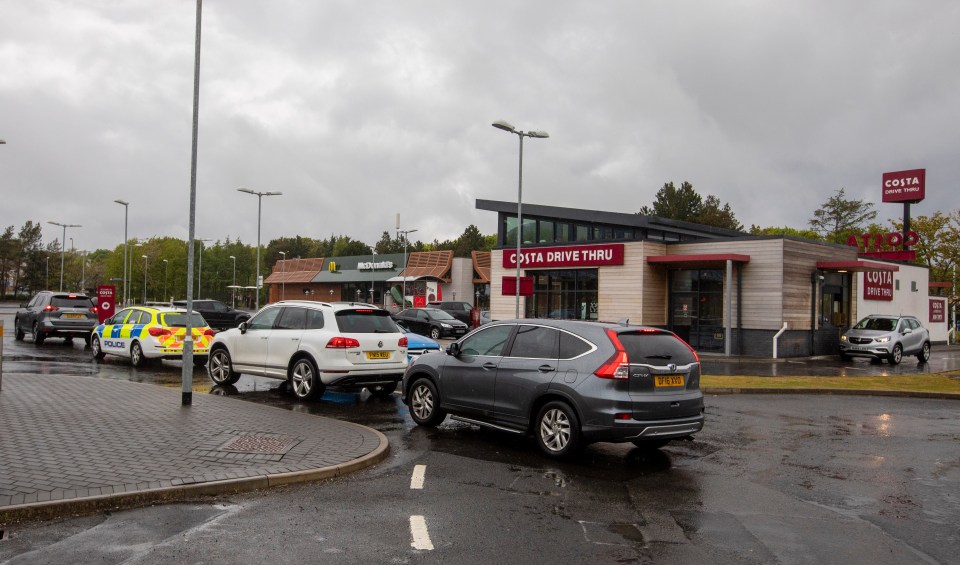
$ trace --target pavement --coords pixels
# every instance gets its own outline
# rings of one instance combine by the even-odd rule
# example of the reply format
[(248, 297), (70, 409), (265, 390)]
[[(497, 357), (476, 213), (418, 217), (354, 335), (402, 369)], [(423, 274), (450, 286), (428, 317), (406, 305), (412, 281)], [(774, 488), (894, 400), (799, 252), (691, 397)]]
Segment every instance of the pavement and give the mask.
[[(0, 374), (0, 537), (5, 524), (77, 514), (84, 514), (218, 494), (245, 491), (334, 477), (372, 466), (387, 457), (389, 446), (384, 434), (356, 424), (210, 394), (193, 394), (191, 406), (182, 406), (180, 389), (120, 380), (44, 374)], [(896, 367), (861, 360), (840, 365), (835, 358), (759, 359), (703, 355), (704, 374), (788, 375), (887, 374), (894, 372), (939, 372), (960, 369), (960, 346), (942, 346), (943, 355), (922, 366), (906, 363)], [(705, 389), (705, 393), (740, 392)], [(772, 392), (800, 392), (780, 389)]]
[(210, 394), (193, 394), (191, 406), (181, 406), (181, 390), (155, 385), (87, 377), (10, 374), (0, 379), (0, 526), (23, 521), (141, 506), (170, 501), (198, 498), (204, 495), (238, 492), (335, 477), (373, 465), (387, 457), (389, 446), (386, 436), (375, 430), (351, 423)]

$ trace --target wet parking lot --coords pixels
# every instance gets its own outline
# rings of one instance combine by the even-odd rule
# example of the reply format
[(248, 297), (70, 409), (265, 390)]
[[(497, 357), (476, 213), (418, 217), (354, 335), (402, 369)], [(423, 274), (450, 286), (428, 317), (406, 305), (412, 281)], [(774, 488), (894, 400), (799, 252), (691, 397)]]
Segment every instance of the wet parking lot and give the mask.
[[(216, 389), (200, 369), (193, 371), (195, 392), (229, 395), (243, 401), (356, 422), (383, 432), (391, 443), (390, 457), (375, 468), (332, 481), (235, 496), (198, 506), (176, 505), (33, 526), (0, 544), (0, 562), (53, 562), (60, 551), (105, 536), (127, 536), (132, 546), (153, 522), (176, 523), (182, 528), (159, 540), (142, 540), (136, 562), (200, 561), (204, 550), (219, 552), (220, 561), (268, 558), (365, 562), (410, 561), (409, 528), (396, 526), (410, 514), (425, 516), (435, 546), (432, 556), (420, 554), (425, 561), (491, 562), (512, 554), (518, 562), (615, 562), (956, 563), (960, 548), (960, 402), (906, 398), (751, 395), (708, 396), (706, 428), (693, 441), (676, 443), (658, 451), (642, 451), (627, 445), (593, 445), (576, 460), (561, 462), (544, 459), (530, 441), (448, 420), (436, 430), (416, 427), (396, 394), (388, 398), (328, 391), (319, 402), (298, 403), (280, 381), (243, 376), (235, 386)], [(83, 344), (51, 340), (41, 346), (14, 341), (8, 331), (3, 342), (3, 372), (117, 379), (180, 388), (180, 362), (165, 362), (137, 370), (121, 359), (94, 360)], [(742, 375), (775, 367), (782, 374), (827, 374), (831, 365), (834, 371), (920, 371), (914, 362), (892, 367), (859, 359), (845, 364), (829, 358), (800, 361), (714, 360), (704, 356), (705, 373), (718, 366)], [(410, 496), (410, 475), (418, 464), (427, 468), (423, 492)], [(932, 359), (926, 370), (953, 364), (953, 353)], [(289, 537), (306, 528), (305, 540), (294, 542)], [(257, 535), (264, 530), (276, 533), (268, 540)]]

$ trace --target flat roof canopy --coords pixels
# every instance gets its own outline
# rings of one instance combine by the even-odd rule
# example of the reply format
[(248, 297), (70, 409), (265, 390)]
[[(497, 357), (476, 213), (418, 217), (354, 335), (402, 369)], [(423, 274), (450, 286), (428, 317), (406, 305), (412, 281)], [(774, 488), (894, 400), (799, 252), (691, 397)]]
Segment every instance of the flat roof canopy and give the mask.
[(880, 271), (893, 272), (899, 271), (899, 267), (895, 265), (861, 260), (852, 260), (848, 261), (836, 261), (816, 262), (817, 269), (828, 271), (840, 272), (844, 271), (849, 272), (876, 272)]
[(648, 264), (657, 265), (662, 265), (670, 267), (684, 267), (688, 268), (701, 267), (719, 267), (724, 265), (727, 261), (731, 261), (739, 263), (747, 263), (751, 260), (749, 255), (728, 253), (716, 253), (714, 254), (665, 255), (653, 256), (648, 256), (646, 260)]

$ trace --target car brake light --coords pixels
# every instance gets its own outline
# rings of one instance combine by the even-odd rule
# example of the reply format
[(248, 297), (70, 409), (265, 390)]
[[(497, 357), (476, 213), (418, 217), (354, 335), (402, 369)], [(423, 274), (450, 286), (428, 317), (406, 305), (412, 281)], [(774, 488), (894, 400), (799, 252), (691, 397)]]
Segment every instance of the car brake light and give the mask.
[(148, 328), (148, 334), (154, 337), (167, 336), (172, 335), (171, 329), (155, 326), (151, 326), (153, 327)]
[(629, 360), (624, 347), (618, 338), (616, 330), (606, 329), (607, 335), (616, 351), (607, 361), (607, 362), (594, 372), (597, 377), (618, 380), (625, 380), (629, 378)]
[(353, 338), (338, 336), (330, 339), (325, 348), (344, 349), (360, 347), (359, 341)]
[(408, 346), (408, 338), (404, 336), (400, 338), (398, 345), (398, 347), (403, 348), (409, 347)]
[(373, 312), (373, 309), (356, 309), (355, 312), (362, 313), (369, 313)]
[(700, 362), (699, 357), (696, 351), (684, 340), (675, 334), (674, 333), (674, 337), (680, 341), (690, 350), (694, 357), (697, 363), (699, 363)]
[(94, 307), (89, 308), (89, 311), (96, 314), (97, 312), (98, 314), (98, 309), (96, 306), (92, 306)]
[(215, 333), (211, 328), (207, 328), (203, 333), (204, 336), (212, 337), (216, 334)]
[(43, 310), (48, 312), (52, 311), (56, 311), (60, 309), (59, 308), (52, 305), (48, 305), (44, 307)]

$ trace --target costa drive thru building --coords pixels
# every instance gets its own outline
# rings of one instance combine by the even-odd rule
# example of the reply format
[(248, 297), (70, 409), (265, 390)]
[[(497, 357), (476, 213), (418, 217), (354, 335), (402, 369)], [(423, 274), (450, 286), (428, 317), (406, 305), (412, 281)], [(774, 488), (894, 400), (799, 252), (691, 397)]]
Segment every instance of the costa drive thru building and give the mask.
[(523, 317), (619, 321), (661, 327), (674, 331), (699, 351), (737, 355), (789, 357), (838, 353), (838, 335), (865, 315), (875, 313), (916, 315), (929, 329), (934, 344), (947, 340), (946, 298), (930, 296), (928, 269), (904, 263), (861, 257), (857, 248), (785, 236), (753, 236), (740, 232), (637, 214), (596, 211), (523, 203), (523, 229), (518, 231), (516, 202), (476, 200), (477, 209), (498, 213), (497, 247), (491, 252), (489, 301), (492, 319), (514, 318), (516, 298), (516, 236), (522, 230), (520, 265), (520, 310)]

